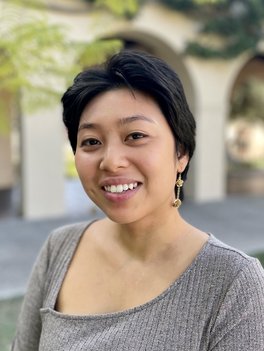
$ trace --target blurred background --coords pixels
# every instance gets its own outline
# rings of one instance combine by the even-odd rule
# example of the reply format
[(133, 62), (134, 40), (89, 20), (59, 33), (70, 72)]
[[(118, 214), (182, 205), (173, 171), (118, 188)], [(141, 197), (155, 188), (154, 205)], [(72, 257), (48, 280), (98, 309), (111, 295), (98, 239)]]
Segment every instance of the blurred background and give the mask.
[[(183, 83), (190, 106), (197, 122), (197, 152), (192, 164), (191, 174), (185, 190), (187, 198), (197, 202), (220, 200), (231, 194), (247, 194), (254, 196), (264, 196), (264, 64), (263, 1), (164, 0), (156, 1), (130, 0), (125, 2), (116, 0), (101, 1), (83, 0), (74, 1), (64, 0), (54, 2), (46, 0), (17, 1), (1, 1), (0, 52), (0, 217), (19, 216), (30, 219), (60, 216), (74, 210), (72, 194), (76, 192), (76, 177), (72, 156), (61, 121), (60, 96), (78, 72), (88, 66), (99, 63), (111, 54), (123, 48), (135, 48), (152, 53), (166, 60), (178, 73)], [(86, 205), (80, 204), (79, 210)]]
[[(197, 123), (197, 147), (185, 189), (186, 201), (182, 211), (189, 220), (203, 229), (224, 232), (229, 243), (261, 257), (264, 250), (263, 228), (264, 192), (264, 5), (262, 0), (162, 0), (156, 1), (138, 0), (19, 0), (0, 1), (0, 263), (0, 298), (9, 298), (24, 292), (26, 281), (33, 261), (50, 228), (68, 221), (93, 218), (102, 214), (84, 195), (76, 174), (73, 157), (61, 119), (60, 97), (77, 73), (87, 67), (101, 62), (110, 55), (124, 48), (144, 50), (165, 60), (173, 67), (182, 80), (189, 104)], [(0, 347), (4, 351), (11, 338), (20, 298), (17, 303), (3, 304), (9, 308), (3, 312), (0, 301), (0, 340), (8, 340)], [(6, 321), (11, 316), (10, 326)]]

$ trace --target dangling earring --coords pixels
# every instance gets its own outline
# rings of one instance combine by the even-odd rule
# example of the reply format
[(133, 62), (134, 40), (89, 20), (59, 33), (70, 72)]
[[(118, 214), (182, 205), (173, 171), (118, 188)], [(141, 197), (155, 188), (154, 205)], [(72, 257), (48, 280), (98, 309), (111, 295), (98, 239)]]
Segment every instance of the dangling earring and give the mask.
[(181, 178), (181, 173), (179, 173), (178, 179), (177, 179), (175, 184), (176, 184), (177, 189), (176, 198), (173, 203), (173, 207), (179, 208), (181, 205), (182, 201), (180, 199), (180, 192), (182, 185), (183, 187), (184, 182)]

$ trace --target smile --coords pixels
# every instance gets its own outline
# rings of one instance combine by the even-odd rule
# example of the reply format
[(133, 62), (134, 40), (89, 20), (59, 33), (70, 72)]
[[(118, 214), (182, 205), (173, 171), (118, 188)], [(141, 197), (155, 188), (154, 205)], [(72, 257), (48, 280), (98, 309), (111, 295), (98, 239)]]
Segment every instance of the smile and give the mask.
[(112, 185), (108, 185), (103, 187), (106, 192), (115, 193), (120, 193), (124, 192), (128, 190), (132, 190), (138, 187), (138, 183), (136, 181), (135, 183), (125, 184)]

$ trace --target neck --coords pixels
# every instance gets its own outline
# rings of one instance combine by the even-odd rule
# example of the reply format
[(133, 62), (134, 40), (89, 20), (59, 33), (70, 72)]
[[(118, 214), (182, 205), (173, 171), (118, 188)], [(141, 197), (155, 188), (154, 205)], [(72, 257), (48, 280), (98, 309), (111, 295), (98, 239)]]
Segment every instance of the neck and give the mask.
[(125, 251), (130, 255), (142, 261), (146, 261), (173, 247), (177, 246), (177, 244), (189, 229), (190, 226), (183, 220), (178, 212), (173, 208), (169, 215), (165, 219), (162, 215), (158, 216), (154, 219), (149, 220), (145, 218), (144, 221), (126, 224), (119, 224), (112, 222), (112, 224), (115, 228), (116, 238)]

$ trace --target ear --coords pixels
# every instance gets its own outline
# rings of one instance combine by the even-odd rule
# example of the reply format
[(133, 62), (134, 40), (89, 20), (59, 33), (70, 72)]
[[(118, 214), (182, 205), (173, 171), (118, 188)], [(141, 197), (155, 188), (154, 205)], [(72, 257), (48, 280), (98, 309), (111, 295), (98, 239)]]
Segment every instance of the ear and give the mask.
[(182, 173), (185, 169), (189, 161), (189, 157), (188, 154), (184, 154), (182, 155), (178, 158), (177, 159), (177, 172)]

